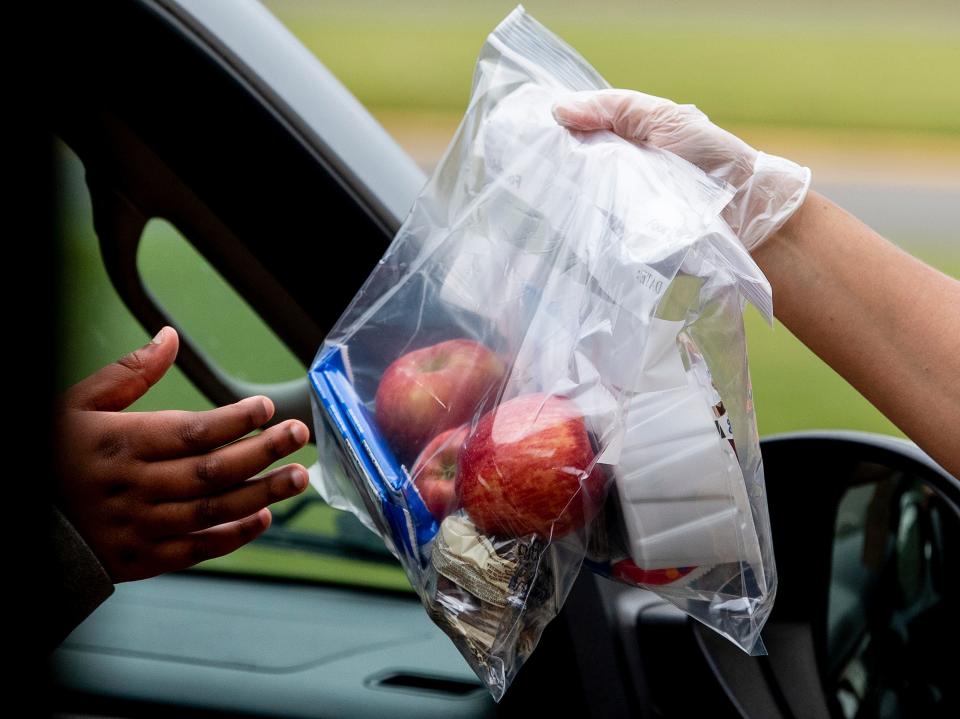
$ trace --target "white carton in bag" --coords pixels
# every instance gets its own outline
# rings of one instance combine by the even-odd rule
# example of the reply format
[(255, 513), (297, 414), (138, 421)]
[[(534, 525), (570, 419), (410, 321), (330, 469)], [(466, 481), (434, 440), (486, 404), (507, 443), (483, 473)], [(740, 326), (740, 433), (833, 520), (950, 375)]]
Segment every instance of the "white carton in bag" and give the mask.
[(683, 366), (676, 339), (684, 324), (653, 318), (646, 340), (634, 393), (627, 405), (623, 444), (614, 476), (632, 559), (640, 567), (646, 569), (712, 565), (738, 561), (759, 562), (760, 554), (742, 472), (731, 444), (718, 425), (710, 396)]

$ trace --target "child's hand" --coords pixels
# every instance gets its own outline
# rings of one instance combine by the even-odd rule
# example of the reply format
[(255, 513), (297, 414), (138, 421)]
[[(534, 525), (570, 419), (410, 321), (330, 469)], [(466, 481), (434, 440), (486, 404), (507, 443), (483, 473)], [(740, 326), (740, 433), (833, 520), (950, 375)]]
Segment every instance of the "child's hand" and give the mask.
[(265, 531), (272, 520), (267, 505), (302, 492), (309, 481), (305, 468), (295, 463), (253, 478), (260, 470), (305, 445), (310, 433), (302, 422), (291, 420), (272, 427), (255, 436), (239, 439), (268, 421), (275, 409), (267, 397), (250, 397), (235, 404), (204, 412), (169, 411), (147, 412), (120, 412), (140, 397), (167, 372), (178, 351), (178, 335), (168, 326), (151, 342), (71, 387), (63, 396), (57, 414), (58, 473), (55, 500), (115, 582), (146, 578), (230, 553)]

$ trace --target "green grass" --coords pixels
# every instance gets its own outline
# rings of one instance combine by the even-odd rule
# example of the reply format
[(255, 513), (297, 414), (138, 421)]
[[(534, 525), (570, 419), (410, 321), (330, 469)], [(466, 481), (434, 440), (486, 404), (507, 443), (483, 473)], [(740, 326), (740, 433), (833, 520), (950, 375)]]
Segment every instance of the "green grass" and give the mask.
[(249, 574), (295, 579), (399, 591), (412, 591), (409, 581), (398, 565), (368, 563), (336, 556), (320, 555), (313, 552), (287, 548), (278, 549), (254, 543), (227, 556), (199, 565), (200, 569), (219, 572)]
[[(632, 88), (696, 104), (718, 122), (814, 127), (846, 127), (953, 134), (960, 131), (960, 14), (937, 2), (911, 4), (909, 15), (855, 1), (844, 8), (815, 3), (806, 7), (775, 1), (760, 5), (693, 2), (631, 3), (608, 0), (596, 3), (529, 2), (526, 8), (574, 47), (615, 86)], [(287, 2), (267, 3), (291, 29), (369, 108), (378, 109), (433, 109), (461, 113), (466, 105), (476, 55), (487, 34), (513, 6), (512, 2), (440, 5), (423, 1), (402, 3), (334, 2), (321, 6)]]

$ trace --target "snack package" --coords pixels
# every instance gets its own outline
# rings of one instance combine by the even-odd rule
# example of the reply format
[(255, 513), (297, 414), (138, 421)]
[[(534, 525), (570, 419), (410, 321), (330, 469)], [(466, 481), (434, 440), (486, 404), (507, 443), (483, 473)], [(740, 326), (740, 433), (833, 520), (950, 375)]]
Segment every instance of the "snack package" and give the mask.
[(355, 513), (396, 554), (431, 618), (448, 634), (498, 700), (562, 605), (581, 567), (655, 592), (751, 653), (763, 653), (760, 630), (772, 606), (776, 581), (742, 320), (746, 300), (770, 318), (770, 286), (719, 215), (734, 193), (676, 155), (625, 141), (608, 132), (574, 133), (555, 124), (550, 107), (565, 92), (608, 87), (604, 80), (571, 48), (518, 8), (491, 33), (479, 56), (469, 108), (444, 156), (383, 258), (324, 342), (310, 371), (320, 465), (313, 482), (330, 505)]

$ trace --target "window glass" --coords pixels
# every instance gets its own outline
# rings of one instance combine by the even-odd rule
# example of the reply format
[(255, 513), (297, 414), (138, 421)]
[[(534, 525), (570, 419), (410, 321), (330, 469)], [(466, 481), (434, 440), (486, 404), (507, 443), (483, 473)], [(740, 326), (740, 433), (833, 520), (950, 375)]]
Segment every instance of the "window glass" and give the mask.
[(138, 264), (145, 285), (190, 336), (196, 338), (205, 352), (225, 370), (240, 380), (265, 383), (280, 382), (304, 377), (305, 368), (243, 299), (187, 240), (167, 220), (153, 219), (146, 224), (139, 250)]

